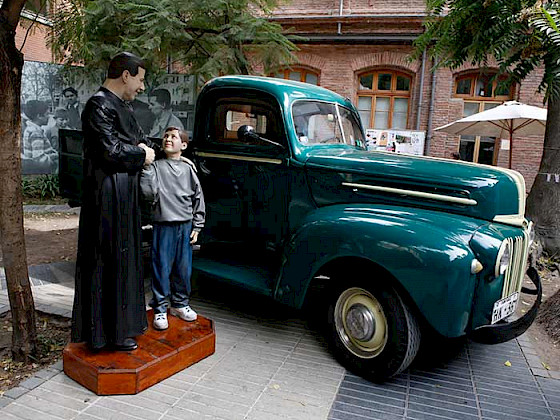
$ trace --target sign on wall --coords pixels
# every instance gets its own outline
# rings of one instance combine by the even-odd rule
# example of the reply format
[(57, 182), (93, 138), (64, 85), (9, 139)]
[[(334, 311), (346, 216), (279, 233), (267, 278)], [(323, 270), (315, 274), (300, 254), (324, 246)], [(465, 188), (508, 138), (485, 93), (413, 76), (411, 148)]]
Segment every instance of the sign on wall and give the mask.
[[(22, 174), (54, 174), (58, 172), (59, 140), (58, 132), (60, 128), (77, 130), (81, 130), (81, 113), (86, 102), (97, 90), (104, 80), (104, 75), (84, 77), (80, 68), (68, 70), (59, 65), (49, 63), (26, 61), (23, 68), (21, 101), (22, 119)], [(147, 136), (157, 138), (161, 137), (165, 128), (171, 125), (181, 127), (192, 133), (194, 118), (195, 89), (193, 76), (180, 74), (165, 74), (152, 79), (146, 87), (147, 91), (131, 102), (137, 119)]]
[(366, 129), (366, 141), (368, 150), (374, 150), (389, 151), (397, 153), (416, 155), (424, 155), (425, 131), (397, 130), (386, 130)]

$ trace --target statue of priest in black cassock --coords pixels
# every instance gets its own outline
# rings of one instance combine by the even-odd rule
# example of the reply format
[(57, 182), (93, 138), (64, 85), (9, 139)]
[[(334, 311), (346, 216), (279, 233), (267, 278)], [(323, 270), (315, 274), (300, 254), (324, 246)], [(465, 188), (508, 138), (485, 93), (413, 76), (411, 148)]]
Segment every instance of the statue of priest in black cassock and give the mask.
[(146, 145), (148, 141), (134, 116), (130, 103), (144, 88), (145, 64), (141, 59), (130, 53), (120, 53), (112, 59), (104, 85), (87, 101), (82, 116), (84, 171), (75, 280), (76, 284), (72, 320), (72, 342), (87, 342), (91, 348), (98, 349), (107, 346), (113, 349), (127, 351), (138, 348), (134, 337), (142, 334), (147, 328), (142, 269), (141, 248), (141, 225), (139, 199), (139, 175), (143, 166), (152, 162), (154, 158), (154, 150)]

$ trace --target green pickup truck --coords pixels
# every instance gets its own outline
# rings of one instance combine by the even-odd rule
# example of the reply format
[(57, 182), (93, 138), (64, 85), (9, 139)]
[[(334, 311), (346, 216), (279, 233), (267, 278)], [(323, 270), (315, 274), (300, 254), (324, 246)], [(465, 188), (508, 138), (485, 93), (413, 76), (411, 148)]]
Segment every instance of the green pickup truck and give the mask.
[[(469, 336), (484, 343), (498, 343), (513, 339), (524, 332), (534, 320), (541, 298), (540, 280), (535, 268), (526, 268), (533, 226), (524, 217), (526, 191), (523, 177), (515, 171), (471, 163), (366, 150), (364, 133), (357, 110), (349, 100), (317, 86), (271, 78), (247, 76), (225, 76), (208, 81), (198, 96), (193, 139), (189, 148), (205, 193), (207, 217), (193, 269), (297, 308), (307, 305), (314, 311), (322, 311), (334, 353), (347, 368), (379, 382), (406, 369), (416, 356), (424, 331), (447, 337)], [(67, 195), (76, 200), (79, 187), (79, 139), (69, 136), (73, 151), (62, 141), (60, 177)], [(532, 308), (521, 318), (511, 320), (523, 292), (537, 295)], [(525, 274), (535, 283), (534, 290), (521, 287)]]

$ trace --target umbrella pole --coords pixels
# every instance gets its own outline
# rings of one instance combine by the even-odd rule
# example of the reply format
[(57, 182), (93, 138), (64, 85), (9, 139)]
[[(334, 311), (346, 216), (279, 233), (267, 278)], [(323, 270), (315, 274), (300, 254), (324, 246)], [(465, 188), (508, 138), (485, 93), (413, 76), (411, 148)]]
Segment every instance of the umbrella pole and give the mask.
[(510, 127), (509, 135), (510, 133), (510, 140), (509, 138), (510, 143), (509, 148), (509, 169), (511, 169), (512, 165), (512, 161), (513, 143), (512, 139), (513, 133), (513, 131)]

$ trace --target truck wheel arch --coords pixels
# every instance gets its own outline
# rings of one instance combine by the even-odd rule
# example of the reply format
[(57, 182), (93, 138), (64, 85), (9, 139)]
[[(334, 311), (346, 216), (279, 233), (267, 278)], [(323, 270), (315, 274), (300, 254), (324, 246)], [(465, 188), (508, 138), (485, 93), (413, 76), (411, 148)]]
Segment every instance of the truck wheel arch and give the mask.
[(307, 287), (302, 307), (305, 311), (309, 310), (320, 301), (324, 298), (329, 288), (335, 287), (336, 278), (347, 272), (349, 267), (352, 267), (352, 273), (369, 273), (372, 282), (379, 282), (394, 288), (405, 303), (424, 325), (425, 321), (416, 304), (408, 292), (402, 285), (386, 268), (374, 261), (361, 257), (348, 256), (335, 258), (322, 266), (314, 273)]
[[(375, 381), (382, 381), (405, 370), (414, 359), (420, 347), (421, 331), (421, 315), (406, 292), (389, 272), (374, 262), (359, 258), (349, 257), (333, 260), (317, 272), (309, 286), (304, 305), (306, 310), (326, 333), (331, 347), (337, 358), (344, 366)], [(347, 281), (340, 281), (341, 276), (347, 276), (351, 273), (352, 278)], [(357, 312), (357, 318), (352, 315), (352, 311)], [(357, 321), (357, 327), (353, 328), (353, 322)], [(350, 263), (352, 270), (348, 269)]]

